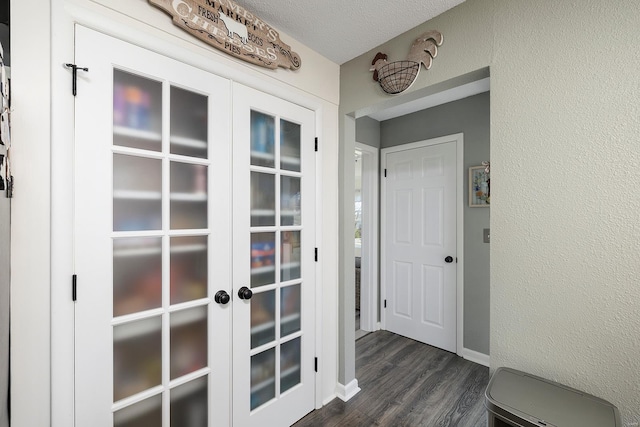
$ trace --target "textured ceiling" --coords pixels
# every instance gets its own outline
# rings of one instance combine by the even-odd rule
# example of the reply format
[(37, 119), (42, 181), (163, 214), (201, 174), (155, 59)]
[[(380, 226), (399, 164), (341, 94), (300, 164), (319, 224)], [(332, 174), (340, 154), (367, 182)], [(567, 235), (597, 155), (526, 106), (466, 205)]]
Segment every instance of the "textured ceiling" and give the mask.
[(338, 64), (342, 64), (463, 2), (464, 0), (328, 0), (323, 1), (299, 0), (239, 0), (238, 3), (261, 18), (275, 28), (302, 43)]

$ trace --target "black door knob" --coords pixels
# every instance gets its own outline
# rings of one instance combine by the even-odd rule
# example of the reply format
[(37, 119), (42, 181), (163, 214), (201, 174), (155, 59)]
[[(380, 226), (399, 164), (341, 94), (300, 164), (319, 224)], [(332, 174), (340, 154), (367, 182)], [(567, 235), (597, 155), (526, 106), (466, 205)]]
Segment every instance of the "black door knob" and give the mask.
[(226, 291), (222, 290), (220, 290), (215, 294), (214, 299), (216, 303), (224, 305), (228, 303), (230, 300), (230, 296)]
[(251, 298), (253, 294), (251, 290), (248, 287), (244, 286), (239, 289), (238, 294), (239, 298), (242, 299), (247, 300), (251, 299)]
[(447, 263), (451, 263), (453, 262), (453, 258), (451, 256), (447, 256), (445, 259), (446, 264)]

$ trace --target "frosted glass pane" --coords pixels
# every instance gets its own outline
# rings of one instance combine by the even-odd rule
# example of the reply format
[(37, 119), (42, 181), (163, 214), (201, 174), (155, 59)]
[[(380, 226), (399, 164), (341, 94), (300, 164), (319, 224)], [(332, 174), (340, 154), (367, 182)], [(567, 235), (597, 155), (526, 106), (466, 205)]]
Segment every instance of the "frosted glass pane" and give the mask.
[(251, 251), (250, 255), (251, 259), (251, 286), (252, 288), (275, 283), (275, 233), (270, 232), (266, 233), (251, 233)]
[(172, 86), (170, 92), (171, 101), (170, 102), (171, 113), (170, 124), (170, 153), (175, 154), (184, 155), (194, 157), (203, 158), (207, 157), (208, 106), (206, 96)]
[(281, 373), (280, 377), (281, 385), (281, 394), (300, 383), (301, 377), (301, 345), (301, 338), (297, 338), (281, 345), (281, 360), (280, 367)]
[(161, 151), (162, 107), (162, 83), (119, 70), (114, 70), (113, 101), (113, 141), (114, 145), (157, 151)]
[(284, 337), (292, 333), (299, 331), (301, 326), (301, 284), (281, 288), (281, 337)]
[(113, 327), (114, 401), (119, 400), (161, 384), (161, 345), (162, 341), (161, 332), (161, 316), (132, 322)]
[(137, 427), (162, 426), (162, 398), (160, 394), (122, 409), (114, 413), (114, 427)]
[(275, 167), (275, 118), (271, 116), (255, 111), (251, 111), (251, 137), (251, 165), (271, 167)]
[(113, 159), (113, 225), (114, 231), (125, 231), (158, 230), (162, 228), (161, 183), (162, 170), (160, 160), (119, 154), (114, 154)]
[(284, 231), (280, 234), (282, 235), (281, 252), (281, 281), (285, 281), (299, 279), (301, 276), (301, 231)]
[(275, 340), (275, 290), (259, 293), (254, 293), (251, 302), (251, 349), (255, 348)]
[(170, 249), (170, 297), (171, 304), (175, 304), (201, 298), (207, 297), (207, 236), (191, 236), (189, 237), (175, 237), (171, 238)]
[(281, 164), (280, 168), (284, 170), (296, 171), (300, 171), (301, 163), (300, 151), (301, 131), (301, 126), (297, 124), (289, 122), (285, 120), (280, 120), (280, 127), (281, 159)]
[(281, 193), (280, 197), (281, 203), (281, 226), (301, 225), (301, 182), (300, 178), (281, 176)]
[(161, 238), (125, 238), (113, 240), (113, 316), (115, 317), (160, 307), (162, 303), (162, 259)]
[(275, 350), (273, 348), (251, 357), (251, 402), (250, 406), (251, 410), (256, 408), (267, 402), (275, 397)]
[(251, 172), (251, 226), (275, 226), (275, 175), (256, 172)]
[(174, 379), (192, 372), (207, 366), (207, 307), (198, 307), (171, 313), (170, 318), (170, 378)]
[(208, 377), (206, 376), (186, 383), (171, 390), (170, 397), (171, 426), (188, 427), (206, 427), (208, 424), (208, 407), (207, 403), (208, 391), (207, 383)]
[(176, 162), (171, 162), (170, 171), (171, 182), (170, 187), (170, 219), (171, 229), (198, 229), (207, 228), (207, 167), (202, 165), (198, 165)]

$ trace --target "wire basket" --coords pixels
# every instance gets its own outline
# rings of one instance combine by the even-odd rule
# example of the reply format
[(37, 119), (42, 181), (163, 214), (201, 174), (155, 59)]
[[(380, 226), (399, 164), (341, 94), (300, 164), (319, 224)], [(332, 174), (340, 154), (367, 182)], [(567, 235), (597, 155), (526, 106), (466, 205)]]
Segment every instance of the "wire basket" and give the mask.
[(408, 89), (416, 79), (420, 69), (420, 63), (412, 61), (408, 61), (397, 61), (389, 63), (378, 69), (378, 81), (382, 89), (389, 94), (398, 94)]

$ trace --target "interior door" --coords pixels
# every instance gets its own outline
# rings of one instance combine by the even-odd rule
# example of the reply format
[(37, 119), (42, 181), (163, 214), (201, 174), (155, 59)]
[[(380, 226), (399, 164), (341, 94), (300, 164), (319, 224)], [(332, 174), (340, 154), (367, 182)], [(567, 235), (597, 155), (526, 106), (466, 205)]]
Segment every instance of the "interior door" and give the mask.
[(314, 362), (315, 356), (315, 211), (315, 154), (314, 149), (315, 123), (312, 111), (238, 84), (233, 84), (234, 160), (233, 186), (234, 212), (234, 298), (239, 299), (233, 306), (233, 375), (234, 379), (233, 410), (234, 424), (245, 426), (289, 426), (314, 408), (315, 382)]
[(383, 180), (384, 212), (383, 248), (384, 253), (382, 277), (385, 282), (384, 324), (388, 330), (452, 352), (456, 351), (456, 197), (456, 141), (433, 144), (433, 140), (404, 147), (400, 146), (385, 150), (384, 161), (386, 176)]
[(219, 289), (231, 294), (230, 82), (160, 55), (79, 26), (76, 30), (76, 63), (89, 71), (78, 71), (74, 173), (75, 270), (77, 274), (75, 406), (77, 426), (183, 426), (230, 425), (231, 307), (224, 298), (213, 299)]

